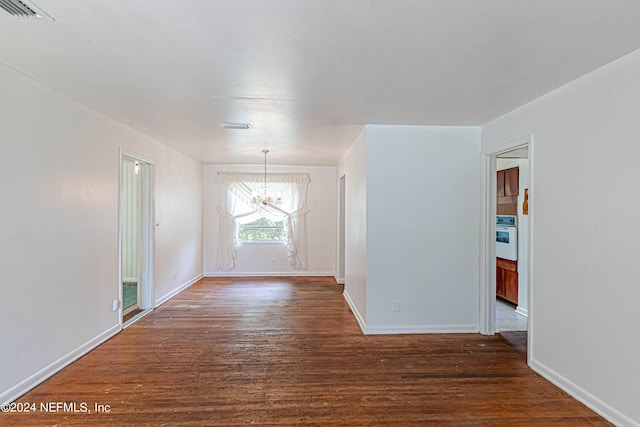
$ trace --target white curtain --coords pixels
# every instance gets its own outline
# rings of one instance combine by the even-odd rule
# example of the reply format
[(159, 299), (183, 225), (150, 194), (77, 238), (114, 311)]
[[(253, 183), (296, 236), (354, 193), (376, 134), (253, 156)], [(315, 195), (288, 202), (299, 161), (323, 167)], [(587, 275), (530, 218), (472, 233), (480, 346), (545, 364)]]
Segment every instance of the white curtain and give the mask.
[(291, 266), (297, 270), (306, 270), (308, 266), (307, 235), (307, 215), (309, 210), (307, 203), (307, 192), (310, 179), (309, 174), (268, 174), (268, 187), (270, 194), (282, 194), (282, 202), (279, 206), (267, 205), (255, 205), (252, 200), (252, 191), (263, 194), (264, 175), (258, 174), (224, 173), (220, 172), (218, 176), (219, 192), (219, 203), (218, 207), (219, 225), (217, 243), (217, 254), (216, 267), (221, 270), (232, 270), (235, 265), (236, 249), (238, 245), (237, 236), (237, 224), (244, 224), (252, 222), (263, 216), (273, 221), (284, 221), (288, 251), (288, 258)]

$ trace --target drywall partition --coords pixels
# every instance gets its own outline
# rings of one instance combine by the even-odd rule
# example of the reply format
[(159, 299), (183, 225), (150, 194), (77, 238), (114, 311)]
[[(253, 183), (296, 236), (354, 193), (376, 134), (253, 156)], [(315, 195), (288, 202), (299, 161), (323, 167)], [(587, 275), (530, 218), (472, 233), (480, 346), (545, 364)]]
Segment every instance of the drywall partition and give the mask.
[(112, 311), (112, 301), (119, 297), (118, 268), (119, 173), (120, 149), (139, 154), (154, 161), (156, 181), (155, 189), (156, 217), (160, 225), (155, 236), (155, 253), (154, 290), (156, 299), (173, 292), (202, 275), (201, 212), (202, 171), (199, 163), (125, 126), (93, 112), (22, 75), (0, 66), (0, 275), (2, 295), (0, 308), (0, 403), (12, 400), (121, 329), (118, 312)]
[(344, 295), (362, 329), (366, 331), (367, 302), (366, 300), (367, 278), (367, 159), (365, 134), (364, 128), (338, 165), (338, 176), (345, 176), (345, 272)]
[(378, 333), (477, 332), (479, 315), (479, 247), (480, 129), (476, 127), (446, 127), (366, 125), (367, 176), (367, 276), (366, 289), (367, 304), (366, 333)]
[(308, 244), (309, 266), (308, 270), (295, 270), (289, 264), (287, 246), (283, 243), (244, 243), (238, 246), (234, 269), (228, 270), (220, 270), (216, 268), (216, 255), (218, 220), (219, 187), (217, 177), (219, 172), (234, 172), (263, 173), (263, 165), (217, 165), (209, 164), (204, 166), (204, 236), (205, 254), (204, 259), (205, 275), (210, 276), (298, 275), (311, 275), (334, 276), (336, 269), (336, 253), (337, 219), (335, 215), (337, 207), (336, 176), (336, 168), (332, 166), (296, 166), (268, 165), (268, 173), (308, 173), (311, 181), (308, 188), (308, 205), (310, 209), (308, 216)]
[(637, 160), (640, 156), (638, 117), (640, 109), (640, 50), (586, 75), (482, 127), (482, 147), (485, 152), (532, 133), (536, 141), (530, 158), (534, 163), (531, 225), (532, 229), (533, 255), (530, 312), (532, 331), (531, 367), (619, 426), (640, 425), (640, 408), (638, 401), (640, 378), (640, 342), (638, 331), (640, 319), (637, 265), (640, 252), (640, 182), (637, 178)]
[(154, 296), (157, 307), (199, 279), (203, 276), (203, 179), (202, 164), (184, 155), (165, 145), (160, 145), (153, 150), (160, 159), (155, 162), (156, 197), (154, 269)]

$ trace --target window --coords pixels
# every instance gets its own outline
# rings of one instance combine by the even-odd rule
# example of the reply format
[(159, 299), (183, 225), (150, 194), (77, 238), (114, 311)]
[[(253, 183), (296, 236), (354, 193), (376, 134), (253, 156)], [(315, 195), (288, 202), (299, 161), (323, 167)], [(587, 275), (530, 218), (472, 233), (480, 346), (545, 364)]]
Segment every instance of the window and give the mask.
[(284, 241), (286, 236), (284, 225), (283, 221), (272, 221), (264, 217), (262, 217), (255, 221), (245, 224), (239, 224), (237, 238), (239, 242), (271, 241)]
[(276, 194), (282, 192), (283, 202), (276, 206), (270, 205), (256, 205), (252, 198), (252, 192), (264, 185), (264, 175), (253, 173), (236, 173), (218, 172), (218, 181), (219, 186), (218, 225), (216, 259), (216, 270), (232, 270), (235, 266), (238, 245), (247, 242), (276, 242), (287, 246), (290, 266), (295, 270), (308, 270), (307, 215), (310, 211), (307, 201), (308, 186), (310, 181), (309, 174), (303, 173), (281, 174), (273, 174), (269, 176), (269, 190)]

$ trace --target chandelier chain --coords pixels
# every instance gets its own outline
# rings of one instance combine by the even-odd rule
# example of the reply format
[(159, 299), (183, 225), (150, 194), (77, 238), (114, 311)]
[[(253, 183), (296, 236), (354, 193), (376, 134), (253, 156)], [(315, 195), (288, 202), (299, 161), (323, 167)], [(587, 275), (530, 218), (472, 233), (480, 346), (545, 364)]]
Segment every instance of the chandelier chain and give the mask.
[(252, 192), (252, 198), (254, 203), (258, 205), (262, 204), (263, 206), (271, 205), (279, 205), (282, 201), (282, 195), (278, 193), (274, 199), (268, 190), (267, 171), (267, 155), (269, 152), (268, 148), (261, 151), (264, 153), (264, 169), (263, 192), (260, 196), (256, 191)]

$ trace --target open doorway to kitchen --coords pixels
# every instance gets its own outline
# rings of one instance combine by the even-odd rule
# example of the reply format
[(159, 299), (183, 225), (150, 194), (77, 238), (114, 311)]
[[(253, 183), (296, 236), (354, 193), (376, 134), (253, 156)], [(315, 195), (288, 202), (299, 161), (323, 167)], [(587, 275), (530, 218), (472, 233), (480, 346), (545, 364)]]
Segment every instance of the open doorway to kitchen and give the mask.
[(501, 333), (508, 331), (528, 331), (528, 226), (529, 156), (528, 145), (496, 155), (496, 331)]
[(530, 343), (531, 315), (532, 311), (530, 302), (531, 286), (530, 262), (531, 257), (531, 225), (532, 211), (531, 195), (532, 137), (526, 137), (489, 152), (483, 153), (483, 220), (482, 249), (481, 312), (480, 326), (483, 334), (501, 333), (507, 340), (514, 340), (525, 349), (530, 350)]
[(121, 322), (124, 327), (136, 320), (152, 308), (151, 296), (152, 278), (152, 191), (153, 168), (152, 163), (141, 158), (123, 153), (121, 157), (121, 169), (120, 190), (121, 204), (120, 227), (120, 287), (119, 292), (121, 305)]

